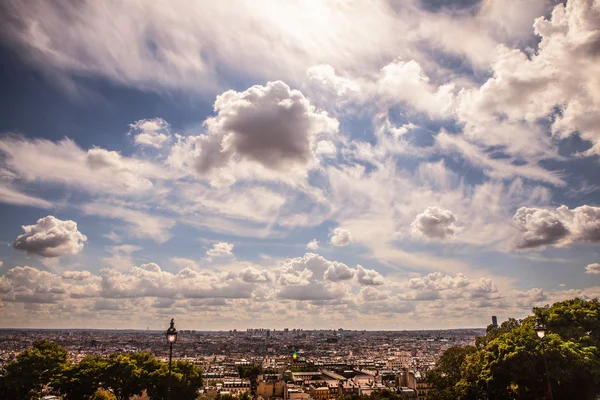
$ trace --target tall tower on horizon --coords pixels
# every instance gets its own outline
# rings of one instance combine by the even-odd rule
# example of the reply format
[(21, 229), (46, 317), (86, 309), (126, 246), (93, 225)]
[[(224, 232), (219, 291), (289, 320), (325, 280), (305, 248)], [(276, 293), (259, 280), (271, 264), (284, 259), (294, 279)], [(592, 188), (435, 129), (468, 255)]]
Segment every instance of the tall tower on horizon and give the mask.
[(498, 327), (497, 318), (496, 316), (492, 316), (492, 323), (494, 327)]

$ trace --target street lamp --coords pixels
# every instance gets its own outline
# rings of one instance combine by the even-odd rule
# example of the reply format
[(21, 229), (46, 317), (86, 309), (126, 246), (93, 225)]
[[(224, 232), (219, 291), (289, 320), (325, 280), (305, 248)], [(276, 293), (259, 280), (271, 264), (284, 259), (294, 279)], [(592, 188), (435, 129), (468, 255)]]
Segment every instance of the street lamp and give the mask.
[(547, 359), (545, 349), (545, 342), (544, 340), (547, 329), (545, 325), (538, 321), (538, 322), (534, 328), (534, 330), (539, 338), (541, 339), (542, 347), (542, 351), (543, 355), (546, 374), (547, 384), (547, 398), (551, 400), (553, 399), (552, 387), (548, 371)]
[(171, 385), (172, 357), (172, 353), (173, 345), (176, 341), (177, 337), (177, 331), (174, 326), (174, 319), (171, 319), (170, 323), (170, 327), (166, 330), (166, 338), (169, 345), (169, 356), (168, 373), (169, 371), (168, 378), (168, 389), (167, 396), (168, 400), (172, 399), (171, 398)]

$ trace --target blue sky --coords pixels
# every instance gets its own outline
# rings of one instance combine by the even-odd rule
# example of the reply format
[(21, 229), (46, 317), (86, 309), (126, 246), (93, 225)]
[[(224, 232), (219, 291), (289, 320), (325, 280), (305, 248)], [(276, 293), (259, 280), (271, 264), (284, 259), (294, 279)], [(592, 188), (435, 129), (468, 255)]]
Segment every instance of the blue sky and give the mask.
[(575, 296), (596, 297), (600, 291), (600, 209), (599, 205), (600, 103), (597, 57), (599, 3), (583, 0), (561, 3), (545, 1), (387, 2), (320, 1), (198, 2), (182, 0), (173, 2), (83, 4), (8, 1), (0, 7), (0, 213), (0, 325), (6, 327), (160, 328), (173, 316), (189, 329), (278, 328), (414, 329), (486, 326), (492, 314), (504, 318), (525, 316), (532, 307)]

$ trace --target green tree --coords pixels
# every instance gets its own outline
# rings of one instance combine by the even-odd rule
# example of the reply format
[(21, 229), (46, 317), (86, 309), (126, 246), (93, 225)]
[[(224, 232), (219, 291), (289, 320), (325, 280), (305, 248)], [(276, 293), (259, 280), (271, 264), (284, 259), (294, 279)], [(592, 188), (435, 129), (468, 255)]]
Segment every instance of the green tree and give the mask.
[(10, 363), (6, 367), (5, 382), (7, 392), (10, 398), (15, 400), (36, 398), (46, 391), (51, 392), (51, 387), (46, 390), (48, 386), (52, 386), (55, 381), (62, 376), (63, 372), (68, 369), (70, 363), (67, 351), (55, 343), (47, 340), (33, 342), (33, 347), (24, 351), (17, 356), (16, 360)]
[(65, 400), (73, 400), (86, 399), (93, 395), (104, 384), (102, 379), (107, 363), (107, 358), (96, 356), (85, 356), (78, 364), (74, 364), (69, 367), (57, 381), (56, 386), (59, 392), (63, 395)]
[(457, 398), (455, 387), (461, 378), (461, 368), (467, 356), (475, 352), (476, 348), (472, 346), (454, 346), (447, 349), (438, 360), (435, 368), (427, 373), (427, 381), (437, 390), (431, 394), (431, 399), (440, 400), (452, 400)]
[(93, 400), (116, 400), (116, 396), (112, 393), (108, 391), (103, 389), (99, 389), (88, 399)]
[[(544, 361), (544, 351), (548, 362), (548, 375), (551, 381), (555, 398), (592, 399), (600, 392), (600, 356), (597, 345), (600, 326), (600, 306), (597, 300), (588, 301), (579, 299), (573, 299), (533, 310), (535, 315), (521, 320), (510, 319), (499, 327), (489, 327), (486, 336), (477, 340), (477, 350), (465, 357), (460, 369), (460, 379), (453, 387), (457, 399), (540, 399), (546, 397), (547, 389)], [(540, 340), (533, 329), (539, 318), (547, 325), (548, 331), (544, 340)], [(451, 381), (446, 382), (438, 381), (435, 386), (442, 389), (453, 385)]]
[(125, 354), (114, 353), (108, 359), (100, 377), (103, 385), (106, 389), (110, 389), (116, 396), (117, 400), (128, 400), (131, 396), (141, 394), (144, 388), (144, 371), (137, 364), (137, 359)]
[[(198, 395), (198, 390), (203, 387), (202, 371), (195, 365), (191, 363), (183, 361), (173, 361), (172, 365), (171, 386), (171, 394), (173, 399), (190, 400), (195, 400)], [(166, 399), (169, 382), (168, 364), (161, 362), (160, 366), (148, 373), (146, 388), (151, 399)]]

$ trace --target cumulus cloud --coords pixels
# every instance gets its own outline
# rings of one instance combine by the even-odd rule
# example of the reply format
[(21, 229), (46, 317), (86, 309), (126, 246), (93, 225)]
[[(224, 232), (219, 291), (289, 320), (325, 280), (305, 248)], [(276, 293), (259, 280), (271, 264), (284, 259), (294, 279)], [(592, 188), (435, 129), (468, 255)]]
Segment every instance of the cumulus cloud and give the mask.
[(220, 242), (214, 244), (206, 253), (207, 257), (211, 258), (228, 257), (232, 257), (233, 255), (232, 251), (234, 247), (234, 244), (224, 242)]
[(121, 272), (111, 269), (102, 269), (99, 275), (101, 280), (96, 296), (108, 298), (156, 297), (169, 298), (249, 298), (255, 286), (240, 279), (235, 275), (229, 275), (225, 273), (198, 272), (185, 268), (175, 274), (163, 270), (157, 264), (150, 263), (135, 267), (128, 272)]
[(385, 300), (389, 298), (389, 294), (376, 288), (372, 286), (366, 286), (361, 289), (359, 296), (364, 300), (368, 302), (373, 301), (378, 301)]
[(276, 272), (278, 277), (277, 282), (281, 285), (285, 286), (292, 285), (300, 285), (304, 286), (309, 284), (313, 276), (313, 272), (309, 269), (305, 268), (301, 270), (297, 270), (290, 268), (283, 268)]
[(429, 79), (425, 74), (420, 64), (412, 59), (408, 62), (398, 59), (386, 66), (381, 71), (381, 76), (378, 82), (379, 87), (378, 92), (383, 98), (390, 102), (399, 102), (406, 103), (412, 109), (426, 113), (435, 118), (444, 118), (450, 116), (454, 105), (454, 84), (448, 84), (437, 87), (434, 85), (429, 84)]
[(91, 277), (92, 275), (90, 271), (66, 271), (61, 274), (63, 279), (79, 281), (85, 280)]
[(545, 245), (566, 246), (579, 242), (586, 243), (600, 242), (600, 208), (586, 205), (570, 209), (564, 205), (554, 210), (548, 209), (521, 207), (513, 217), (516, 227), (520, 231), (515, 244), (517, 248), (523, 249), (540, 247)]
[(591, 263), (593, 264), (588, 264), (585, 268), (587, 274), (600, 274), (600, 264), (598, 263)]
[(355, 271), (346, 265), (338, 262), (334, 262), (328, 267), (324, 274), (325, 279), (335, 282), (352, 279), (355, 275)]
[(335, 246), (341, 247), (346, 246), (353, 242), (352, 234), (349, 230), (342, 228), (337, 227), (333, 230), (330, 236), (330, 242)]
[(471, 279), (463, 274), (459, 273), (454, 276), (450, 275), (446, 275), (440, 272), (435, 272), (419, 278), (413, 278), (405, 282), (400, 285), (405, 291), (399, 295), (402, 299), (420, 301), (430, 301), (440, 299), (456, 299), (461, 298), (475, 300), (482, 300), (499, 299), (501, 295), (496, 285), (492, 280), (487, 278)]
[(162, 147), (170, 138), (170, 125), (164, 120), (160, 118), (156, 118), (152, 119), (143, 119), (129, 125), (130, 129), (129, 133), (134, 135), (134, 140), (136, 144), (158, 148)]
[(381, 274), (374, 270), (369, 270), (364, 268), (360, 265), (357, 265), (356, 280), (362, 285), (384, 285), (384, 279)]
[(532, 248), (546, 245), (555, 244), (560, 241), (568, 235), (569, 231), (560, 215), (552, 210), (539, 209), (522, 207), (514, 214), (514, 219), (521, 233), (516, 243), (516, 248)]
[(240, 278), (245, 282), (256, 283), (261, 283), (270, 282), (274, 279), (272, 273), (266, 270), (260, 270), (256, 268), (252, 267), (247, 267), (240, 271), (239, 274)]
[(317, 240), (315, 239), (313, 239), (307, 244), (306, 249), (313, 251), (318, 250), (319, 248), (319, 244)]
[(456, 219), (453, 213), (450, 211), (437, 206), (429, 207), (422, 213), (417, 215), (415, 219), (411, 224), (414, 233), (419, 234), (430, 239), (445, 239), (454, 236), (457, 229), (455, 223)]
[(298, 284), (305, 285), (311, 282), (319, 281), (323, 281), (325, 271), (334, 263), (317, 254), (311, 253), (306, 253), (303, 257), (289, 258), (282, 261), (273, 272), (274, 272), (277, 277), (279, 282), (284, 285), (289, 284)]
[[(0, 278), (0, 300), (11, 309), (15, 303), (21, 303), (31, 314), (45, 308), (52, 317), (88, 315), (90, 311), (110, 311), (120, 315), (149, 315), (155, 309), (186, 306), (181, 309), (181, 318), (195, 319), (198, 312), (222, 315), (234, 313), (236, 319), (251, 321), (266, 312), (286, 316), (291, 308), (295, 314), (319, 316), (324, 321), (336, 316), (358, 313), (371, 315), (374, 321), (388, 321), (390, 315), (417, 311), (422, 318), (440, 315), (461, 320), (466, 308), (487, 321), (490, 307), (527, 313), (532, 306), (553, 299), (588, 295), (594, 297), (600, 290), (596, 288), (585, 293), (581, 291), (565, 291), (548, 294), (539, 289), (501, 293), (489, 278), (472, 279), (462, 274), (446, 275), (439, 272), (403, 281), (395, 281), (384, 290), (369, 284), (361, 287), (358, 295), (352, 294), (358, 281), (332, 282), (323, 275), (334, 262), (308, 252), (305, 256), (282, 261), (275, 269), (270, 271), (253, 266), (237, 271), (221, 272), (208, 270), (196, 271), (186, 268), (176, 273), (165, 271), (158, 264), (148, 263), (123, 271), (106, 268), (95, 274), (84, 271), (69, 271), (60, 275), (25, 266), (12, 268)], [(294, 284), (283, 284), (274, 278), (287, 272), (291, 276), (295, 272), (305, 276), (305, 282)], [(358, 265), (357, 274), (373, 281), (374, 275)], [(337, 271), (346, 271), (338, 265)]]
[(355, 93), (360, 91), (360, 86), (352, 80), (338, 75), (332, 65), (320, 64), (308, 68), (306, 73), (308, 81), (313, 85), (317, 85), (321, 88), (328, 89), (337, 97), (352, 97)]
[(284, 299), (304, 301), (330, 301), (345, 298), (348, 294), (347, 287), (338, 284), (318, 282), (313, 282), (306, 285), (289, 285), (282, 288), (278, 293), (278, 297)]
[(31, 225), (21, 226), (25, 233), (17, 237), (12, 245), (15, 249), (24, 251), (46, 257), (58, 257), (66, 255), (73, 255), (78, 253), (82, 250), (87, 239), (87, 237), (78, 231), (76, 222), (69, 220), (62, 221), (52, 216), (48, 216), (38, 220), (35, 225)]
[(305, 169), (316, 162), (314, 150), (317, 137), (326, 137), (338, 131), (338, 121), (328, 116), (326, 112), (317, 110), (300, 91), (292, 89), (282, 81), (268, 82), (265, 86), (254, 86), (242, 92), (230, 90), (218, 95), (214, 105), (216, 116), (208, 118), (205, 123), (209, 134), (194, 137), (180, 138), (178, 143), (172, 150), (168, 160), (171, 165), (193, 167), (200, 175), (205, 175), (215, 169), (224, 168), (243, 162), (250, 162), (271, 171), (286, 172), (296, 168)]
[[(303, 299), (324, 300), (340, 299), (346, 296), (350, 286), (354, 282), (364, 285), (383, 285), (383, 277), (377, 272), (373, 270), (368, 270), (359, 265), (354, 269), (343, 263), (328, 260), (321, 256), (313, 253), (307, 253), (302, 257), (292, 258), (282, 261), (273, 271), (279, 285), (283, 286), (280, 290), (280, 297), (299, 300)], [(288, 286), (297, 286), (298, 288), (292, 289)], [(307, 289), (303, 294), (302, 288)]]
[[(533, 54), (503, 46), (497, 48), (492, 67), (492, 76), (483, 86), (462, 91), (459, 96), (456, 112), (458, 119), (465, 124), (465, 135), (475, 141), (494, 145), (505, 146), (510, 153), (544, 156), (552, 156), (550, 149), (551, 144), (544, 129), (538, 125), (538, 121), (550, 119), (552, 132), (558, 139), (566, 138), (576, 133), (584, 139), (593, 142), (587, 154), (596, 154), (599, 149), (600, 133), (597, 128), (599, 121), (600, 93), (598, 89), (597, 34), (599, 9), (596, 2), (584, 0), (572, 0), (556, 5), (549, 18), (538, 17), (533, 24), (535, 33), (541, 38), (537, 51)], [(576, 62), (575, 68), (570, 59)]]
[(67, 291), (67, 287), (59, 276), (46, 271), (42, 271), (26, 266), (22, 267), (18, 266), (9, 270), (4, 276), (0, 277), (0, 296), (3, 301), (10, 301), (28, 303), (55, 303), (59, 301)]
[(333, 142), (326, 140), (322, 140), (317, 143), (315, 154), (328, 157), (332, 157), (336, 155), (337, 151), (335, 144)]

